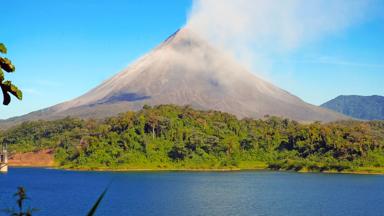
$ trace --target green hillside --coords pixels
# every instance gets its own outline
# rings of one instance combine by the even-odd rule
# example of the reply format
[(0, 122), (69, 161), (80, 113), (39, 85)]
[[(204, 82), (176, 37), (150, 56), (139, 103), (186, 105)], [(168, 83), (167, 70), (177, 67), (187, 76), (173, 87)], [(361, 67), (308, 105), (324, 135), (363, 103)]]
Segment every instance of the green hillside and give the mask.
[(267, 117), (262, 120), (245, 119), (241, 120), (230, 114), (214, 111), (200, 111), (187, 107), (182, 107), (170, 105), (163, 105), (155, 107), (144, 107), (141, 111), (124, 113), (101, 121), (97, 120), (85, 120), (69, 118), (53, 121), (43, 121), (27, 122), (2, 132), (0, 142), (7, 144), (11, 152), (29, 152), (44, 149), (53, 149), (55, 153), (55, 159), (61, 168), (86, 169), (223, 169), (252, 169), (266, 167), (277, 169), (301, 171), (338, 171), (383, 170), (384, 164), (384, 122), (380, 121), (364, 122), (352, 121), (322, 124), (317, 122), (310, 124), (301, 124), (297, 122), (275, 117)]
[(373, 96), (362, 96), (352, 95), (350, 96), (340, 96), (330, 101), (325, 103), (321, 106), (335, 111), (358, 119), (369, 120), (384, 120), (384, 97), (375, 95)]

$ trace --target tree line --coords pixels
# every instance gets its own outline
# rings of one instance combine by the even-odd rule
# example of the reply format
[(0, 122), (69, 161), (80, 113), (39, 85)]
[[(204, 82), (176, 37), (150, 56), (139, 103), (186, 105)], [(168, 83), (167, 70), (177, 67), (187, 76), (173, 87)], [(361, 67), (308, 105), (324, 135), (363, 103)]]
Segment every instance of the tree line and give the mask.
[(319, 123), (303, 124), (287, 119), (275, 117), (267, 117), (263, 119), (244, 119), (240, 120), (230, 114), (217, 111), (199, 111), (187, 106), (161, 105), (154, 107), (144, 106), (142, 110), (135, 112), (128, 112), (101, 120), (89, 119), (68, 118), (52, 121), (37, 121), (25, 122), (17, 126), (1, 132), (0, 143), (8, 145), (10, 153), (38, 151), (45, 149), (54, 149), (55, 159), (58, 165), (65, 168), (84, 169), (128, 169), (133, 168), (174, 169), (181, 168), (189, 169), (242, 168), (251, 168), (255, 162), (265, 163), (270, 169), (321, 171), (334, 170), (338, 171), (347, 170), (353, 170), (359, 167), (384, 167), (384, 121), (363, 122), (359, 121), (345, 121), (329, 123)]

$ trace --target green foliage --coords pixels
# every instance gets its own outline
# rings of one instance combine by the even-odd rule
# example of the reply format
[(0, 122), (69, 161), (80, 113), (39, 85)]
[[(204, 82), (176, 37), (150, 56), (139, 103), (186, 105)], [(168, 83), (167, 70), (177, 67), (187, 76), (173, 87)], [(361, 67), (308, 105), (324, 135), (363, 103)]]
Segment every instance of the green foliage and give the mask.
[(310, 124), (300, 124), (294, 121), (273, 117), (262, 120), (245, 119), (239, 120), (233, 115), (216, 111), (198, 111), (190, 108), (170, 105), (162, 105), (154, 107), (149, 107), (137, 112), (129, 112), (102, 120), (85, 120), (69, 118), (53, 121), (45, 121), (27, 122), (1, 133), (0, 142), (8, 145), (11, 152), (25, 152), (46, 149), (54, 149), (56, 162), (61, 166), (67, 168), (92, 169), (195, 169), (252, 168), (252, 164), (267, 164), (272, 169), (281, 170), (308, 171), (346, 171), (364, 167), (384, 167), (384, 122), (378, 121), (369, 122), (349, 121), (322, 124), (318, 122)]
[[(4, 105), (8, 105), (11, 101), (11, 99), (10, 94), (14, 95), (17, 99), (22, 100), (22, 92), (16, 86), (11, 83), (11, 81), (4, 81), (4, 79), (5, 79), (3, 70), (9, 73), (10, 73), (15, 71), (15, 67), (10, 60), (4, 57), (0, 57), (0, 85), (3, 95), (3, 103)], [(0, 43), (0, 53), (6, 54), (7, 50), (4, 44)]]
[(0, 43), (0, 53), (6, 54), (7, 52), (7, 50), (4, 44), (2, 43)]

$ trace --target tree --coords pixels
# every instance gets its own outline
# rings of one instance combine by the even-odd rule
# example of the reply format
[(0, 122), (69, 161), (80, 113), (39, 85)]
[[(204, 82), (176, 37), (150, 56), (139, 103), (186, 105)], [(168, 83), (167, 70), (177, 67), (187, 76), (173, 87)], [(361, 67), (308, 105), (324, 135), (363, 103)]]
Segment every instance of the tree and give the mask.
[(155, 112), (149, 112), (148, 116), (147, 117), (147, 128), (149, 128), (152, 132), (152, 138), (155, 139), (155, 129), (159, 122), (159, 119)]
[[(22, 100), (22, 92), (16, 86), (12, 84), (12, 82), (8, 80), (4, 81), (5, 79), (3, 70), (4, 71), (8, 72), (6, 73), (11, 73), (15, 71), (15, 67), (10, 60), (4, 57), (0, 57), (0, 85), (3, 95), (3, 103), (4, 105), (8, 105), (11, 101), (11, 99), (10, 94), (14, 95), (17, 99)], [(5, 54), (7, 53), (7, 50), (4, 44), (0, 42), (0, 53)]]

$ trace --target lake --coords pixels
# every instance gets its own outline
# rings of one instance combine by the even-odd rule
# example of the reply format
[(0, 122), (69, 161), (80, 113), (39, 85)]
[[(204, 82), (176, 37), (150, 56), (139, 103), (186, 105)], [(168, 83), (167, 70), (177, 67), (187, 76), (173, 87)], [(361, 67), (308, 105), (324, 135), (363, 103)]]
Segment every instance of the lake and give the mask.
[(0, 175), (0, 209), (14, 207), (14, 196), (17, 186), (23, 185), (31, 198), (30, 203), (32, 207), (40, 209), (33, 215), (85, 215), (105, 187), (110, 184), (109, 189), (96, 215), (164, 215), (168, 216), (193, 215), (264, 215), (268, 216), (281, 215), (287, 216), (330, 215), (340, 216), (367, 215), (384, 215), (384, 176), (369, 175), (330, 174), (310, 173), (302, 174), (298, 173), (259, 171), (251, 172), (91, 172), (69, 171), (35, 168), (11, 168), (8, 174)]

